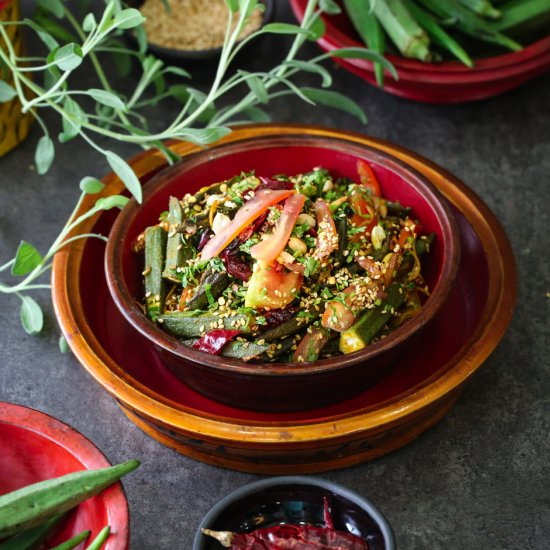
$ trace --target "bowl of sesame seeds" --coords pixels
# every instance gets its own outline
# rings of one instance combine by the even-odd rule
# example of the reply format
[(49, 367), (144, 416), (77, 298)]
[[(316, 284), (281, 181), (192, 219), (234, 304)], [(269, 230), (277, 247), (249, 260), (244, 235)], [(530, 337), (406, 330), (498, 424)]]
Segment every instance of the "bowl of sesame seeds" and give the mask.
[[(214, 400), (245, 409), (271, 411), (305, 410), (339, 402), (366, 389), (405, 357), (404, 351), (417, 335), (428, 329), (453, 285), (460, 254), (460, 241), (454, 218), (445, 199), (427, 179), (389, 153), (347, 139), (344, 131), (338, 137), (305, 134), (260, 135), (195, 153), (157, 174), (145, 186), (142, 206), (132, 198), (113, 224), (105, 257), (106, 278), (112, 298), (128, 322), (154, 345), (161, 361), (190, 387)], [(193, 233), (194, 242), (203, 241), (170, 280), (171, 288), (157, 311), (160, 292), (155, 291), (151, 266), (141, 242), (151, 227), (169, 239), (185, 233), (190, 218), (213, 227), (206, 237)], [(366, 311), (388, 314), (378, 328), (378, 334), (360, 347), (350, 347), (349, 328), (341, 327), (339, 310), (352, 310), (358, 323), (361, 317), (350, 297), (362, 296), (356, 283), (367, 280), (372, 303), (362, 305)], [(404, 315), (400, 322), (394, 323), (397, 306), (387, 306), (399, 270), (405, 265), (405, 255), (416, 256), (411, 249), (415, 235), (430, 236), (429, 256), (422, 260), (422, 274), (400, 282), (398, 293), (417, 296), (414, 315)], [(377, 182), (371, 202), (383, 206), (375, 214), (389, 218), (372, 225), (353, 221), (362, 210), (348, 197), (353, 207), (345, 210), (342, 198), (335, 198), (335, 190), (371, 186), (371, 177)], [(303, 255), (292, 248), (288, 233), (281, 248), (270, 239), (290, 218), (295, 232), (299, 227), (291, 212), (298, 202), (304, 220), (315, 218), (313, 207), (318, 210), (317, 225), (310, 230), (302, 224)], [(347, 243), (323, 241), (324, 227), (319, 213), (322, 202), (338, 222), (347, 216)], [(236, 204), (238, 195), (216, 211), (206, 195), (214, 185), (218, 192), (232, 189), (237, 184), (248, 207)], [(207, 284), (190, 283), (193, 271), (207, 262), (218, 269)], [(244, 215), (269, 197), (270, 203), (261, 226)], [(174, 200), (186, 215), (176, 230), (168, 220)], [(287, 331), (295, 318), (306, 318), (311, 327)], [(252, 265), (249, 276), (241, 274), (246, 266), (231, 259), (232, 255), (246, 258)], [(291, 308), (292, 317), (275, 318), (273, 327), (264, 323)], [(272, 253), (278, 257), (264, 269), (257, 267)], [(304, 185), (317, 181), (318, 199)], [(399, 221), (398, 205), (406, 205), (408, 216)], [(331, 185), (320, 179), (319, 168), (330, 175)], [(217, 294), (218, 279), (225, 279), (225, 292)], [(290, 181), (298, 190), (282, 190)], [(391, 236), (392, 223), (402, 228)], [(269, 217), (275, 212), (277, 218), (270, 227)], [(309, 340), (306, 356), (301, 344)], [(258, 185), (270, 186), (263, 195)], [(326, 335), (321, 347), (316, 336)], [(376, 275), (375, 257), (378, 267), (386, 270)], [(391, 284), (381, 284), (389, 275)], [(382, 241), (392, 248), (384, 251)], [(285, 179), (282, 175), (301, 175)], [(238, 241), (246, 232), (248, 239)], [(414, 272), (414, 262), (407, 268)]]
[[(217, 57), (221, 51), (228, 23), (229, 13), (225, 0), (169, 0), (134, 0), (129, 3), (139, 9), (145, 18), (144, 27), (147, 37), (149, 50), (160, 57), (175, 60), (180, 59), (201, 61)], [(274, 0), (262, 0), (250, 16), (238, 39), (243, 40), (258, 30), (272, 18)], [(234, 16), (233, 29), (237, 23)]]

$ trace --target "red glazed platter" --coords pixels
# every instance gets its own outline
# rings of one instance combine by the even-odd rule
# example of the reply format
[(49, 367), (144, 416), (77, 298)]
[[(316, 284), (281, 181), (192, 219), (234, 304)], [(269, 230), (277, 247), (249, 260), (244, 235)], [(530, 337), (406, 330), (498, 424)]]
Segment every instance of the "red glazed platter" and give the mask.
[[(111, 466), (102, 453), (86, 438), (67, 425), (41, 412), (18, 405), (1, 402), (0, 407), (0, 495), (19, 489), (30, 484), (83, 470), (104, 468)], [(86, 530), (91, 530), (90, 541), (108, 524), (111, 528), (111, 534), (104, 546), (105, 550), (124, 550), (128, 548), (129, 534), (128, 506), (121, 484), (118, 483), (82, 503), (74, 510), (70, 512), (67, 518), (47, 541), (48, 547), (52, 547)]]
[[(384, 91), (409, 99), (431, 103), (458, 103), (485, 99), (506, 92), (547, 71), (550, 67), (550, 36), (546, 36), (517, 52), (511, 52), (475, 60), (475, 68), (469, 68), (457, 61), (447, 61), (439, 63), (427, 63), (388, 54), (387, 58), (395, 67), (400, 77), (397, 81), (386, 72)], [(343, 47), (364, 47), (345, 14), (323, 16), (326, 28), (326, 34), (318, 40), (318, 45), (326, 52)], [(345, 68), (373, 85), (377, 85), (372, 63), (361, 59), (334, 59)], [(299, 21), (303, 18), (307, 0), (291, 0), (291, 7)]]
[[(261, 413), (223, 405), (196, 392), (176, 378), (161, 363), (155, 350), (119, 313), (107, 290), (103, 269), (104, 244), (97, 240), (72, 246), (58, 256), (54, 268), (54, 302), (61, 325), (73, 351), (86, 369), (116, 398), (126, 414), (139, 426), (158, 440), (191, 457), (230, 468), (261, 473), (298, 473), (323, 471), (371, 459), (406, 444), (443, 417), (458, 397), (465, 383), (496, 346), (509, 323), (515, 301), (515, 267), (509, 244), (497, 221), (478, 197), (463, 184), (427, 160), (390, 144), (357, 134), (321, 128), (265, 125), (240, 128), (226, 140), (231, 141), (262, 135), (304, 134), (334, 136), (391, 152), (424, 174), (449, 200), (461, 234), (462, 257), (454, 289), (430, 329), (416, 340), (399, 362), (377, 383), (357, 396), (327, 407), (292, 413)], [(163, 166), (159, 154), (141, 154), (133, 160), (134, 167), (146, 180)], [(107, 233), (117, 213), (107, 212), (89, 222), (94, 231)], [(119, 191), (121, 183), (112, 175), (105, 179), (111, 192)], [(181, 154), (193, 151), (190, 145), (174, 145)], [(93, 293), (82, 289), (95, 288)]]

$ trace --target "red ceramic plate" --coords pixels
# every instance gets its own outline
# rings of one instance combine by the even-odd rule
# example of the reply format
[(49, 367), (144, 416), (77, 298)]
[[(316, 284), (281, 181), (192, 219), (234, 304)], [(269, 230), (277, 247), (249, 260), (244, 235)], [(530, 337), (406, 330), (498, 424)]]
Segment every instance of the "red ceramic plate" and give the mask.
[[(456, 103), (479, 100), (494, 96), (517, 87), (528, 80), (550, 69), (550, 35), (519, 51), (476, 60), (473, 70), (459, 62), (425, 63), (393, 55), (387, 56), (398, 72), (399, 80), (395, 81), (390, 75), (386, 74), (384, 90), (395, 95), (414, 100), (432, 103)], [(326, 26), (326, 34), (317, 42), (325, 52), (344, 47), (364, 47), (345, 13), (332, 16), (323, 16)], [(334, 59), (348, 70), (372, 84), (376, 84), (372, 63), (365, 60), (351, 59)], [(293, 11), (300, 21), (303, 17), (307, 0), (290, 0)]]
[[(106, 458), (89, 440), (67, 425), (41, 412), (18, 405), (0, 402), (0, 494), (4, 494), (36, 482), (87, 469), (96, 469), (111, 466)], [(96, 496), (87, 500), (70, 512), (68, 517), (47, 543), (48, 548), (55, 546), (85, 530), (91, 530), (90, 542), (106, 524), (111, 526), (111, 533), (103, 550), (124, 550), (128, 548), (129, 532), (128, 506), (121, 484), (117, 483)]]
[[(358, 396), (328, 407), (293, 413), (261, 413), (223, 405), (196, 392), (174, 377), (161, 363), (154, 348), (122, 317), (108, 293), (103, 271), (104, 244), (96, 240), (69, 247), (58, 255), (54, 266), (53, 297), (60, 323), (73, 351), (88, 371), (116, 398), (130, 418), (156, 439), (194, 458), (236, 469), (266, 473), (297, 473), (321, 471), (352, 464), (378, 456), (405, 444), (439, 420), (457, 399), (464, 384), (496, 346), (509, 323), (515, 302), (515, 266), (509, 244), (497, 221), (477, 196), (462, 183), (428, 161), (396, 146), (358, 134), (314, 127), (260, 125), (240, 128), (226, 139), (231, 141), (263, 135), (302, 134), (331, 136), (369, 145), (392, 153), (424, 174), (449, 200), (461, 233), (462, 257), (454, 289), (428, 332), (415, 341), (396, 367), (380, 381)], [(158, 153), (145, 153), (132, 160), (135, 168), (145, 181), (163, 165)], [(117, 213), (107, 212), (97, 217), (80, 230), (107, 233)], [(105, 179), (112, 192), (120, 190), (122, 184), (112, 175)], [(182, 144), (173, 146), (183, 155), (194, 150), (192, 146)]]

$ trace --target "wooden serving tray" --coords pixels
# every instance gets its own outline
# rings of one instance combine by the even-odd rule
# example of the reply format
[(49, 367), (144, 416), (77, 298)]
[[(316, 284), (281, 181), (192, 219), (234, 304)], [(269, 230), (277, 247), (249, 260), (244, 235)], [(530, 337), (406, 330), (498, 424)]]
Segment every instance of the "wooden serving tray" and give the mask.
[[(160, 362), (154, 349), (118, 312), (107, 290), (103, 269), (104, 243), (97, 241), (76, 241), (56, 255), (53, 271), (53, 299), (59, 322), (73, 352), (84, 367), (115, 398), (127, 416), (152, 437), (190, 457), (228, 468), (259, 473), (311, 473), (344, 467), (377, 457), (408, 443), (443, 417), (459, 396), (466, 382), (495, 348), (510, 322), (516, 298), (516, 271), (511, 247), (497, 220), (484, 204), (467, 186), (433, 163), (400, 147), (359, 134), (316, 127), (266, 125), (242, 126), (226, 138), (225, 142), (267, 135), (301, 134), (330, 136), (365, 144), (393, 154), (425, 175), (449, 200), (460, 230), (462, 242), (462, 258), (456, 285), (430, 330), (414, 342), (407, 353), (385, 377), (360, 395), (328, 407), (292, 413), (264, 413), (229, 407), (199, 394), (174, 377)], [(165, 166), (163, 156), (150, 150), (133, 158), (131, 163), (144, 182)], [(79, 231), (108, 233), (117, 212), (104, 212), (84, 223)], [(107, 195), (121, 191), (123, 185), (112, 173), (105, 177)], [(170, 146), (182, 156), (197, 150), (193, 145), (177, 143)], [(88, 208), (98, 197), (92, 196), (81, 207)], [(80, 290), (95, 288), (93, 293)]]

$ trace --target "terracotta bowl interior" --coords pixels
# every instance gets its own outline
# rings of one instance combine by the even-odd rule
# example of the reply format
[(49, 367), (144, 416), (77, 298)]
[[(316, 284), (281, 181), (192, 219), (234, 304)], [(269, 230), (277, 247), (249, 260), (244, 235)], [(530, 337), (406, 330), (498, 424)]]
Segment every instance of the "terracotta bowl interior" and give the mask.
[(243, 533), (258, 529), (267, 528), (282, 524), (305, 524), (323, 526), (323, 505), (325, 496), (328, 501), (335, 529), (357, 535), (367, 541), (369, 550), (394, 550), (395, 544), (391, 528), (376, 506), (361, 496), (335, 483), (312, 477), (290, 476), (278, 478), (270, 478), (241, 487), (216, 504), (202, 521), (197, 531), (194, 543), (193, 550), (213, 550), (219, 547), (219, 543), (201, 533), (202, 528)]
[(162, 172), (147, 184), (142, 207), (132, 200), (116, 220), (110, 235), (106, 256), (106, 271), (110, 290), (116, 303), (129, 322), (154, 343), (171, 352), (183, 356), (188, 360), (218, 368), (270, 375), (285, 372), (293, 372), (292, 364), (277, 364), (269, 368), (205, 354), (182, 344), (151, 323), (143, 314), (136, 302), (141, 302), (143, 294), (142, 269), (142, 258), (131, 251), (131, 244), (144, 228), (157, 222), (160, 213), (165, 210), (170, 195), (180, 196), (197, 191), (200, 187), (229, 178), (242, 171), (254, 170), (258, 176), (270, 176), (280, 173), (295, 174), (310, 170), (316, 166), (323, 166), (337, 177), (357, 178), (356, 163), (361, 158), (370, 162), (380, 183), (383, 195), (389, 199), (412, 207), (415, 218), (419, 219), (426, 233), (435, 232), (436, 238), (435, 245), (425, 266), (424, 273), (432, 293), (421, 314), (380, 342), (350, 356), (322, 360), (303, 368), (317, 370), (343, 368), (346, 363), (361, 361), (378, 354), (407, 338), (434, 315), (449, 291), (457, 267), (459, 252), (459, 239), (453, 217), (441, 196), (423, 177), (390, 156), (365, 146), (359, 147), (343, 140), (319, 139), (312, 142), (299, 137), (258, 139), (226, 145), (190, 156), (177, 165)]
[[(42, 413), (16, 405), (0, 403), (0, 495), (19, 489), (30, 484), (87, 469), (105, 468), (110, 465), (103, 455), (86, 439), (80, 434), (64, 424)], [(121, 485), (117, 484), (109, 488), (99, 495), (88, 499), (70, 512), (66, 518), (48, 540), (48, 544), (52, 547), (87, 529), (92, 530), (91, 541), (105, 525), (110, 525), (113, 534), (108, 540), (105, 550), (122, 550), (127, 548), (128, 540), (128, 512), (126, 500)]]

